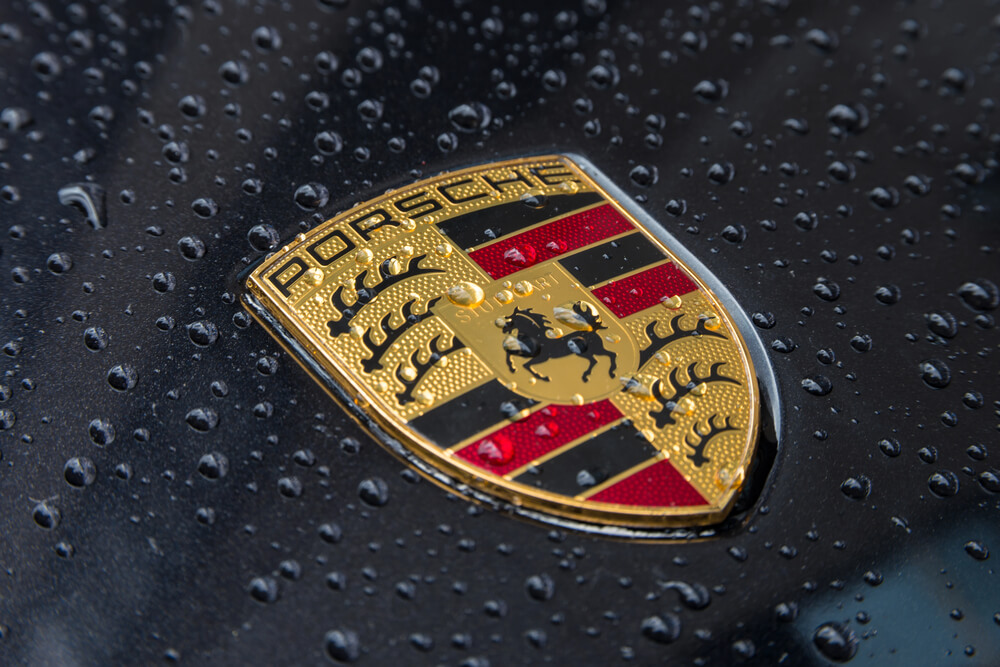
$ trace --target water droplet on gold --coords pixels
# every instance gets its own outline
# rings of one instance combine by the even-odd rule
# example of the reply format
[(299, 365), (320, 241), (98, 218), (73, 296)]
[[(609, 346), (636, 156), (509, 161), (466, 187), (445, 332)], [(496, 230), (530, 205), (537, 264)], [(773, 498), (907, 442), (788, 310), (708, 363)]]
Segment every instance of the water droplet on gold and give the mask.
[(579, 406), (584, 404), (584, 398), (581, 394), (577, 393), (571, 397), (571, 402), (575, 405)]
[(295, 237), (296, 242), (301, 242), (305, 240), (306, 236), (304, 233), (300, 232)]
[(706, 317), (705, 324), (705, 328), (712, 331), (717, 330), (721, 327), (722, 323), (720, 318), (714, 314), (710, 314)]
[(400, 371), (399, 375), (406, 381), (410, 382), (416, 379), (417, 375), (416, 369), (411, 366), (403, 366)]
[(404, 269), (403, 265), (397, 258), (393, 257), (387, 263), (386, 267), (390, 275), (396, 276), (402, 273)]
[(319, 285), (323, 281), (324, 275), (323, 270), (316, 268), (311, 268), (307, 270), (304, 276), (311, 284), (315, 285)]
[(659, 362), (664, 365), (669, 365), (671, 362), (671, 357), (669, 353), (665, 350), (661, 350), (654, 355), (654, 358)]
[(655, 432), (650, 429), (644, 429), (640, 431), (640, 432), (643, 437), (650, 443), (654, 442), (656, 436)]
[(646, 376), (636, 375), (638, 376), (620, 378), (624, 391), (631, 395), (650, 400), (653, 400), (652, 385), (652, 380)]
[(674, 310), (681, 308), (682, 302), (680, 295), (675, 295), (667, 299), (662, 299), (661, 302), (665, 307)]
[(505, 280), (501, 283), (501, 287), (505, 289), (511, 289), (513, 284), (511, 280)]
[(453, 247), (447, 243), (443, 243), (436, 246), (435, 251), (439, 256), (447, 258), (451, 255), (453, 251)]
[(531, 413), (529, 409), (523, 409), (512, 416), (509, 420), (516, 422), (521, 421), (529, 417)]
[(560, 327), (553, 327), (545, 331), (545, 336), (551, 339), (555, 339), (559, 338), (564, 335), (564, 330)]
[(416, 401), (425, 406), (428, 406), (432, 404), (434, 400), (434, 396), (431, 392), (425, 391), (420, 391), (413, 394)]
[(366, 265), (371, 263), (373, 259), (373, 254), (371, 250), (366, 248), (364, 248), (357, 251), (355, 258), (357, 263), (362, 265)]
[(708, 387), (708, 383), (701, 383), (691, 390), (691, 394), (700, 397), (705, 395), (707, 391)]
[(528, 296), (533, 293), (534, 287), (530, 281), (525, 280), (518, 282), (514, 285), (513, 290), (516, 294), (523, 297)]
[(351, 336), (358, 339), (362, 338), (364, 334), (364, 329), (357, 325), (351, 326), (349, 331)]
[(686, 416), (692, 414), (695, 408), (694, 401), (688, 397), (684, 397), (674, 405), (672, 412), (678, 414), (684, 415)]
[(560, 183), (558, 187), (561, 191), (572, 194), (578, 192), (580, 188), (579, 184), (574, 181), (567, 180)]
[(494, 320), (494, 325), (498, 328), (502, 328), (507, 324), (507, 320), (503, 317), (499, 317)]
[(446, 367), (448, 366), (450, 362), (449, 357), (445, 356), (442, 356), (438, 361), (436, 365), (442, 367)]
[(496, 293), (495, 298), (501, 303), (506, 305), (512, 302), (514, 298), (513, 294), (509, 289), (504, 289)]
[(485, 297), (483, 290), (479, 285), (468, 281), (463, 281), (454, 286), (448, 288), (446, 293), (449, 300), (456, 305), (471, 308), (478, 306), (482, 303)]
[(400, 256), (407, 258), (412, 257), (415, 251), (414, 246), (408, 245), (404, 245), (400, 251)]
[(417, 223), (412, 219), (407, 218), (401, 221), (400, 226), (404, 231), (412, 231), (416, 229)]
[(374, 386), (377, 392), (382, 393), (386, 392), (388, 389), (388, 384), (384, 381), (377, 381)]

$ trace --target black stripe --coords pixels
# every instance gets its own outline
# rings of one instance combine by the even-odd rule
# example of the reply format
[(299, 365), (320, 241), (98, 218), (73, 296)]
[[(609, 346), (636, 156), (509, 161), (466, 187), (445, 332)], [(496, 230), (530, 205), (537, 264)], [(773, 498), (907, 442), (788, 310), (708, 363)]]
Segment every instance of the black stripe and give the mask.
[(447, 448), (472, 435), (504, 420), (523, 409), (535, 404), (537, 402), (516, 394), (497, 381), (492, 380), (441, 405), (410, 421), (409, 425), (436, 445)]
[(594, 191), (569, 195), (557, 195), (549, 196), (544, 206), (535, 208), (519, 201), (499, 205), (465, 214), (439, 223), (437, 227), (458, 246), (463, 249), (480, 245), (572, 211), (595, 204), (602, 201), (602, 196)]
[(631, 426), (621, 424), (614, 427), (531, 469), (516, 477), (513, 481), (567, 496), (574, 496), (649, 459), (658, 451)]
[(663, 252), (640, 232), (632, 234), (574, 254), (558, 262), (584, 285), (590, 286), (610, 279), (622, 274), (665, 259)]

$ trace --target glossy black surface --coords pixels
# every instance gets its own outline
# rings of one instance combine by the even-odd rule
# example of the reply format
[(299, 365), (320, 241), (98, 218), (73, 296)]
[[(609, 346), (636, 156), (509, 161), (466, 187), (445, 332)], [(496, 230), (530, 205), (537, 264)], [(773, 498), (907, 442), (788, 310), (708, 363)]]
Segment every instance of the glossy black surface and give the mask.
[[(997, 3), (799, 3), (515, 2), (242, 2), (30, 3), (14, 0), (0, 7), (0, 370), (0, 663), (29, 665), (182, 664), (327, 664), (339, 656), (365, 664), (749, 664), (996, 664), (1000, 651), (1000, 589), (994, 567), (998, 535), (998, 296), (998, 11)], [(555, 531), (472, 507), (413, 475), (365, 435), (241, 310), (239, 273), (271, 246), (388, 187), (454, 167), (537, 152), (576, 152), (590, 159), (703, 261), (762, 327), (785, 410), (781, 451), (747, 528), (699, 542), (646, 545)]]

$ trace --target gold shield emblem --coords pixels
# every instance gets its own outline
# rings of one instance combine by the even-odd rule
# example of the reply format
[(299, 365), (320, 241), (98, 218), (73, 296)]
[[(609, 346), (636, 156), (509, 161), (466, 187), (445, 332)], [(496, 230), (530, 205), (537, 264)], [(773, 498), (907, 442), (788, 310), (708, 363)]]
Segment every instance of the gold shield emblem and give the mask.
[(572, 160), (564, 156), (544, 156), (490, 164), (438, 176), (389, 193), (339, 214), (265, 259), (249, 276), (247, 301), (256, 317), (272, 329), (319, 380), (335, 384), (395, 453), (405, 455), (431, 477), (471, 496), (496, 498), (536, 513), (602, 525), (655, 528), (715, 523), (726, 515), (744, 482), (757, 440), (759, 397), (752, 361), (733, 319), (705, 283)]

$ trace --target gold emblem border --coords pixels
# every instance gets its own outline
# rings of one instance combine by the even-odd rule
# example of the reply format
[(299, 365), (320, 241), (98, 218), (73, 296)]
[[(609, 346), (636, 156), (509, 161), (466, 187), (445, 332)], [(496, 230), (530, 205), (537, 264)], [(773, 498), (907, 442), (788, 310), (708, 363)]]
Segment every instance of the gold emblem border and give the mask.
[[(246, 280), (246, 288), (260, 303), (313, 357), (335, 381), (355, 396), (354, 402), (375, 424), (425, 463), (455, 480), (518, 507), (581, 522), (639, 528), (664, 528), (711, 525), (725, 518), (741, 489), (758, 440), (760, 423), (760, 398), (756, 375), (747, 345), (728, 311), (708, 285), (614, 197), (571, 159), (563, 155), (540, 155), (477, 165), (424, 179), (364, 202), (337, 215), (306, 233), (297, 236), (294, 243), (267, 257)], [(613, 206), (691, 278), (720, 315), (725, 329), (738, 348), (749, 395), (749, 419), (742, 459), (733, 469), (735, 479), (740, 479), (713, 502), (705, 505), (646, 509), (642, 507), (580, 500), (509, 481), (481, 470), (457, 457), (446, 454), (445, 450), (398, 422), (352, 371), (324, 351), (325, 345), (291, 310), (282, 304), (282, 299), (262, 277), (267, 271), (331, 227), (356, 215), (361, 208), (373, 207), (403, 194), (429, 188), (446, 181), (487, 171), (556, 161), (566, 167)], [(341, 399), (279, 338), (280, 344), (327, 393), (339, 403)], [(421, 471), (424, 476), (449, 492), (462, 494), (459, 489)], [(269, 332), (271, 327), (252, 309), (247, 308), (251, 315)], [(406, 458), (376, 437), (385, 449), (405, 462)], [(350, 410), (346, 410), (360, 425), (365, 426)]]

